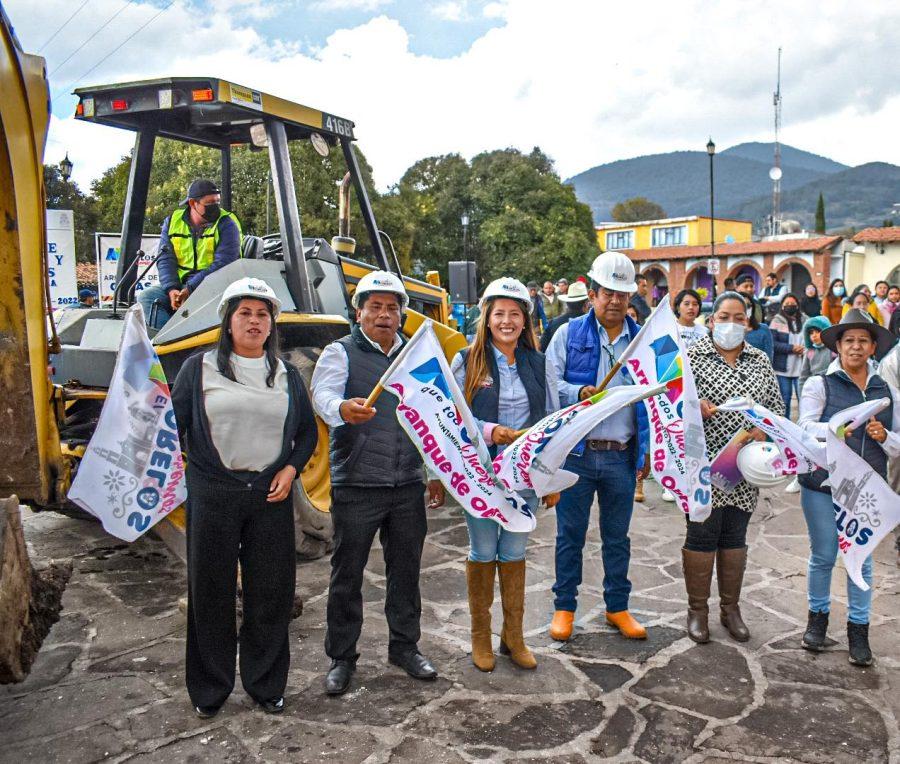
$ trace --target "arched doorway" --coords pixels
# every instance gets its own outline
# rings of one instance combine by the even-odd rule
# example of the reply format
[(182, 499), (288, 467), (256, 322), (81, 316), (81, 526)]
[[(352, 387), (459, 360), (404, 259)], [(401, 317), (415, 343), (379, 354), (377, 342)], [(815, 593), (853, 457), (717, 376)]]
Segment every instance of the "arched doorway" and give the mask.
[(652, 266), (643, 271), (642, 275), (647, 279), (649, 288), (649, 295), (651, 302), (651, 306), (655, 306), (669, 293), (669, 289), (666, 272), (661, 268), (656, 266)]
[(780, 282), (784, 285), (787, 292), (791, 292), (799, 298), (803, 296), (806, 286), (812, 283), (812, 276), (807, 265), (800, 262), (793, 262), (785, 264), (776, 272)]
[(704, 304), (712, 302), (713, 275), (709, 273), (705, 265), (699, 265), (688, 272), (685, 277), (685, 287), (696, 290), (702, 296)]

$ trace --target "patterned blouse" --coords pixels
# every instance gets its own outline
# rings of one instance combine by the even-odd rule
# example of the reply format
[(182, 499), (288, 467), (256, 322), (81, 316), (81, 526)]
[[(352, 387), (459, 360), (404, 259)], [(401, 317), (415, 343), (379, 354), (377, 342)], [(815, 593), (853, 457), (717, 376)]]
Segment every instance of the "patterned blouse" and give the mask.
[[(766, 354), (745, 343), (733, 367), (726, 362), (715, 348), (709, 336), (696, 341), (687, 351), (695, 381), (698, 397), (718, 406), (730, 398), (738, 396), (747, 397), (778, 414), (784, 415), (784, 405), (773, 369)], [(741, 412), (719, 412), (703, 422), (709, 456), (712, 461), (738, 429), (751, 429)], [(731, 493), (725, 493), (713, 486), (713, 508), (733, 506), (750, 513), (757, 507), (758, 489), (742, 480)]]

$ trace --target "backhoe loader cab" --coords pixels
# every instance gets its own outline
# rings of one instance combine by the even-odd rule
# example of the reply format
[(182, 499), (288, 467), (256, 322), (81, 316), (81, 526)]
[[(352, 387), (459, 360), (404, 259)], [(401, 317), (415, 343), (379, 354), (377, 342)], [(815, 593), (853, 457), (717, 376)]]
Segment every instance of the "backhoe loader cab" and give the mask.
[[(93, 431), (112, 374), (121, 333), (123, 308), (135, 300), (135, 285), (142, 275), (139, 255), (156, 137), (167, 138), (212, 148), (220, 152), (222, 206), (231, 209), (231, 147), (241, 145), (268, 151), (279, 232), (264, 239), (245, 235), (240, 259), (208, 275), (152, 340), (171, 384), (186, 357), (215, 345), (219, 335), (218, 303), (228, 284), (249, 275), (267, 281), (283, 303), (278, 321), (283, 351), (308, 382), (322, 347), (350, 331), (349, 297), (361, 277), (374, 267), (401, 274), (396, 256), (385, 249), (352, 147), (355, 125), (349, 120), (222, 80), (206, 78), (169, 78), (77, 89), (76, 118), (136, 132), (124, 210), (113, 309), (65, 311), (59, 322), (61, 352), (53, 357), (54, 381), (64, 391), (65, 415), (60, 432), (65, 451), (76, 461)], [(311, 141), (318, 154), (341, 151), (347, 166), (340, 199), (342, 215), (334, 238), (303, 237), (288, 144), (297, 141)], [(312, 558), (326, 552), (331, 535), (327, 429), (319, 421), (319, 445), (294, 490), (298, 553)], [(437, 285), (404, 277), (411, 307), (403, 330), (412, 333), (426, 316), (434, 319), (446, 351), (451, 356), (465, 343), (461, 336), (444, 325), (448, 320), (446, 292)], [(368, 264), (352, 259), (355, 243), (349, 235), (349, 187), (354, 189), (375, 263)], [(183, 513), (178, 509), (156, 528), (176, 551), (183, 551)]]

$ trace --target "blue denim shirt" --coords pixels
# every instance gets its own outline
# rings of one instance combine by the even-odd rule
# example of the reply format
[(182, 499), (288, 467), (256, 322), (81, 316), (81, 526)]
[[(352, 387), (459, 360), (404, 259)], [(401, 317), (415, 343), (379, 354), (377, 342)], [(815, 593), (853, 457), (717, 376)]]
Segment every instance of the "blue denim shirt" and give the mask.
[[(554, 365), (557, 374), (560, 402), (563, 407), (578, 402), (578, 396), (581, 386), (569, 383), (564, 379), (565, 372), (569, 324), (565, 324), (556, 331), (546, 353), (548, 360)], [(624, 443), (630, 440), (635, 434), (637, 430), (634, 407), (628, 406), (607, 418), (588, 433), (587, 438), (593, 440), (612, 440)], [(632, 338), (627, 322), (623, 324), (622, 331), (611, 345), (604, 327), (598, 323), (599, 338), (602, 346), (595, 384), (599, 384), (628, 345)], [(608, 387), (634, 384), (624, 369), (609, 382)]]

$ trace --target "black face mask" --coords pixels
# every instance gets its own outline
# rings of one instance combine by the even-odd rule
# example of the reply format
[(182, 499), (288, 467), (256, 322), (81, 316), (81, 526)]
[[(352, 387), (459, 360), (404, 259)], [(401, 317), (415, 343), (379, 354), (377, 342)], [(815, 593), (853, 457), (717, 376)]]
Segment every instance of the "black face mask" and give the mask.
[(791, 316), (796, 315), (798, 311), (798, 307), (794, 305), (783, 306), (783, 311), (786, 315)]
[(213, 223), (219, 218), (221, 210), (220, 205), (213, 203), (204, 206), (204, 212), (202, 216), (208, 223)]

